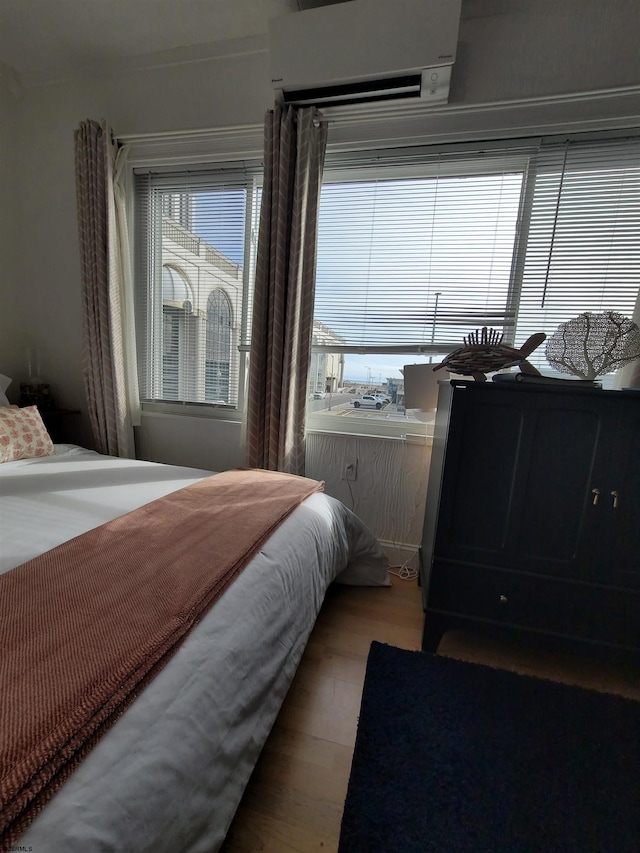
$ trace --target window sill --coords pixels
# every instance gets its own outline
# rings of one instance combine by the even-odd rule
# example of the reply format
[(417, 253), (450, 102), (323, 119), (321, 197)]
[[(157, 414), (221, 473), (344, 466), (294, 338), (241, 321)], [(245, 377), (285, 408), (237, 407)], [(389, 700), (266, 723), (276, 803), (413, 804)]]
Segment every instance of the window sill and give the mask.
[(428, 446), (432, 446), (433, 442), (433, 436), (431, 431), (429, 434), (417, 434), (408, 432), (394, 435), (360, 431), (340, 431), (311, 427), (307, 427), (306, 432), (307, 435), (313, 435), (334, 436), (337, 438), (356, 438), (396, 442), (402, 442), (406, 444)]
[(142, 413), (146, 416), (167, 416), (179, 418), (186, 417), (219, 420), (241, 424), (244, 418), (240, 411), (231, 407), (201, 404), (162, 402), (143, 402), (142, 407)]
[(315, 432), (327, 434), (334, 433), (338, 435), (354, 435), (366, 437), (406, 440), (415, 443), (424, 443), (424, 439), (433, 435), (434, 419), (425, 422), (412, 419), (405, 419), (385, 418), (384, 414), (370, 413), (369, 416), (356, 415), (352, 412), (348, 411), (346, 415), (322, 413), (314, 413), (307, 416), (307, 432)]

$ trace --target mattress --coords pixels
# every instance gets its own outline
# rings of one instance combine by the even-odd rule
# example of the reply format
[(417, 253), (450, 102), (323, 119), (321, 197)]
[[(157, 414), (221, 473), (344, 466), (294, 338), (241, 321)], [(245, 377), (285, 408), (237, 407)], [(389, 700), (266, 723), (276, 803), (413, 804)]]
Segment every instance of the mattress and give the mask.
[[(210, 851), (219, 849), (251, 773), (293, 677), (330, 582), (388, 586), (387, 561), (371, 533), (343, 504), (320, 492), (307, 498), (281, 525), (191, 633), (162, 670), (104, 736), (18, 840), (18, 846), (51, 853), (81, 851)], [(53, 456), (7, 463), (0, 466), (0, 571), (6, 571), (69, 539), (172, 491), (209, 476), (211, 472), (108, 457), (70, 445), (57, 445)]]

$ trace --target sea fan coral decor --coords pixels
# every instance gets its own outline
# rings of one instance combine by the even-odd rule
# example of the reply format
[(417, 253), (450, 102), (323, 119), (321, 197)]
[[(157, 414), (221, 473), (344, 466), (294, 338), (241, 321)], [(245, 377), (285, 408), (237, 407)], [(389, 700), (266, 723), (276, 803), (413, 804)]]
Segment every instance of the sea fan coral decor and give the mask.
[(609, 373), (626, 364), (640, 357), (640, 328), (633, 321), (614, 311), (606, 311), (602, 313), (586, 312), (560, 325), (548, 340), (546, 347), (546, 358), (551, 365), (561, 372), (571, 374), (583, 379), (592, 380), (599, 376)]

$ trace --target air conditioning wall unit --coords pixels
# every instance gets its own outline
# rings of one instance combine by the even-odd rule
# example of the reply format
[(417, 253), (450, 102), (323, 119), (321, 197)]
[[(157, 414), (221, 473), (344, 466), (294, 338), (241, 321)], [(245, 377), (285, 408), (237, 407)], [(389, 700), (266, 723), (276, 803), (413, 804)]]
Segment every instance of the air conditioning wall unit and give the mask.
[(342, 3), (285, 14), (272, 19), (268, 25), (272, 83), (277, 101), (297, 105), (338, 106), (414, 99), (432, 103), (447, 103), (452, 67), (456, 57), (461, 0), (351, 0)]

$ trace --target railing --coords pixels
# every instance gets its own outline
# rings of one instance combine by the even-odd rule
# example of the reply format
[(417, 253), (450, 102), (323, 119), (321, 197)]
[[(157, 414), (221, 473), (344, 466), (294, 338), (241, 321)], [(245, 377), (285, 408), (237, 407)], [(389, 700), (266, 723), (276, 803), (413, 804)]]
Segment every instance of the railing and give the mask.
[(200, 257), (235, 279), (242, 279), (242, 268), (222, 253), (194, 234), (168, 217), (163, 217), (162, 226), (163, 238), (170, 240), (191, 253)]
[(163, 237), (176, 243), (193, 254), (199, 255), (200, 238), (199, 238), (178, 224), (171, 220), (163, 217), (163, 228), (162, 226)]

